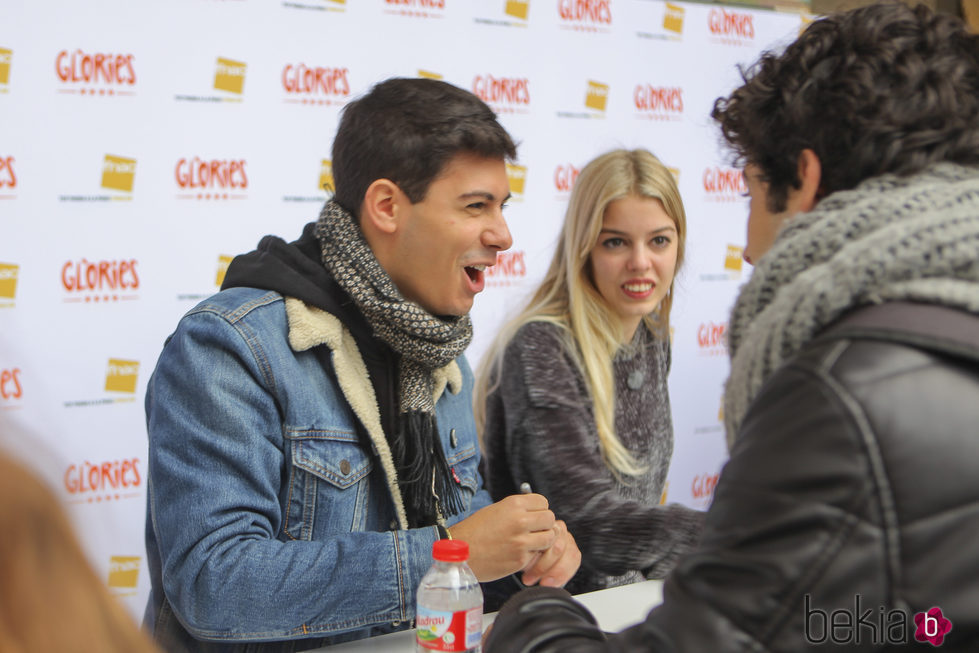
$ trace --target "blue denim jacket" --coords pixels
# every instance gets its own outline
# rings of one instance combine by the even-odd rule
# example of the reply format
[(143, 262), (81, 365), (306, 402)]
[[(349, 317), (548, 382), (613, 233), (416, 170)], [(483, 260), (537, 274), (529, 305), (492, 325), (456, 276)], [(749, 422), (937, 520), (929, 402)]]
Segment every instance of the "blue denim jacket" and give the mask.
[[(366, 370), (352, 337), (334, 316), (277, 293), (236, 287), (213, 296), (186, 314), (165, 346), (148, 386), (146, 404), (149, 444), (147, 554), (152, 586), (145, 623), (167, 647), (206, 651), (288, 651), (407, 628), (415, 615), (415, 591), (431, 560), (431, 548), (438, 535), (436, 527), (407, 529), (391, 458)], [(439, 371), (436, 410), (442, 446), (463, 487), (468, 511), (449, 520), (450, 524), (491, 503), (477, 470), (479, 454), (471, 407), (472, 373), (463, 356)], [(358, 420), (368, 432), (373, 445), (365, 448), (354, 427)], [(270, 645), (226, 646), (233, 643), (291, 640)], [(331, 369), (315, 349), (328, 346)]]

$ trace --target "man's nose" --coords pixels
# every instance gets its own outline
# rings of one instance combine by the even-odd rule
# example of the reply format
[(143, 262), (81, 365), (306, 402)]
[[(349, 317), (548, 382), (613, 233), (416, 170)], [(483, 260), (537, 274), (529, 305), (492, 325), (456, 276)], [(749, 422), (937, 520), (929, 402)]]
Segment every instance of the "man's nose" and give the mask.
[(501, 210), (496, 214), (490, 227), (484, 231), (482, 241), (485, 246), (502, 251), (509, 249), (512, 245), (512, 236)]

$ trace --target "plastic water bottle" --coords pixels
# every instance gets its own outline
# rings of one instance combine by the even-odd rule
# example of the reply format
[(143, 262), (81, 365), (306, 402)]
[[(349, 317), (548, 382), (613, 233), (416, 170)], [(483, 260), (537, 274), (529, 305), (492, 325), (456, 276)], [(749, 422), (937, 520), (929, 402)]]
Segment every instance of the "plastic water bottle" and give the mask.
[(469, 555), (469, 545), (466, 541), (442, 539), (433, 544), (434, 563), (422, 580), (417, 593), (416, 628), (417, 651), (426, 653), (430, 651), (443, 651), (477, 653), (481, 650), (483, 595), (478, 581), (467, 563)]

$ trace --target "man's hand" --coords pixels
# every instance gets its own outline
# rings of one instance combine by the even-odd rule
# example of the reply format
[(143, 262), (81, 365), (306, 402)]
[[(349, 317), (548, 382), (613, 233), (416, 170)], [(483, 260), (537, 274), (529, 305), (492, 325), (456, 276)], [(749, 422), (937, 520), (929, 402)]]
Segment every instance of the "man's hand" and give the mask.
[(562, 586), (571, 578), (580, 564), (581, 554), (563, 521), (557, 520), (549, 509), (546, 498), (537, 494), (522, 494), (510, 496), (477, 512), (448, 529), (452, 537), (467, 541), (470, 548), (469, 564), (478, 580), (485, 582), (497, 579), (509, 574), (525, 570), (523, 581), (529, 585), (541, 580), (542, 585)]

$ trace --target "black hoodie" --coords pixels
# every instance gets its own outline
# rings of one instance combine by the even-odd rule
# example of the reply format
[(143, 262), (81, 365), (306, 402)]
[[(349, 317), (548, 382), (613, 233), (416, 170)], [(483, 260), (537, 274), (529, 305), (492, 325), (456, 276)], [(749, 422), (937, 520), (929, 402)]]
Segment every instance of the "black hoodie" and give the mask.
[(338, 318), (351, 333), (364, 360), (377, 398), (382, 427), (386, 436), (395, 433), (395, 420), (398, 413), (397, 379), (399, 355), (385, 343), (374, 336), (372, 329), (350, 296), (342, 289), (322, 263), (320, 243), (315, 233), (316, 222), (312, 222), (306, 225), (300, 238), (291, 243), (272, 235), (263, 237), (254, 251), (234, 257), (230, 264), (221, 288), (246, 287), (274, 291), (286, 297), (292, 297), (323, 310)]

